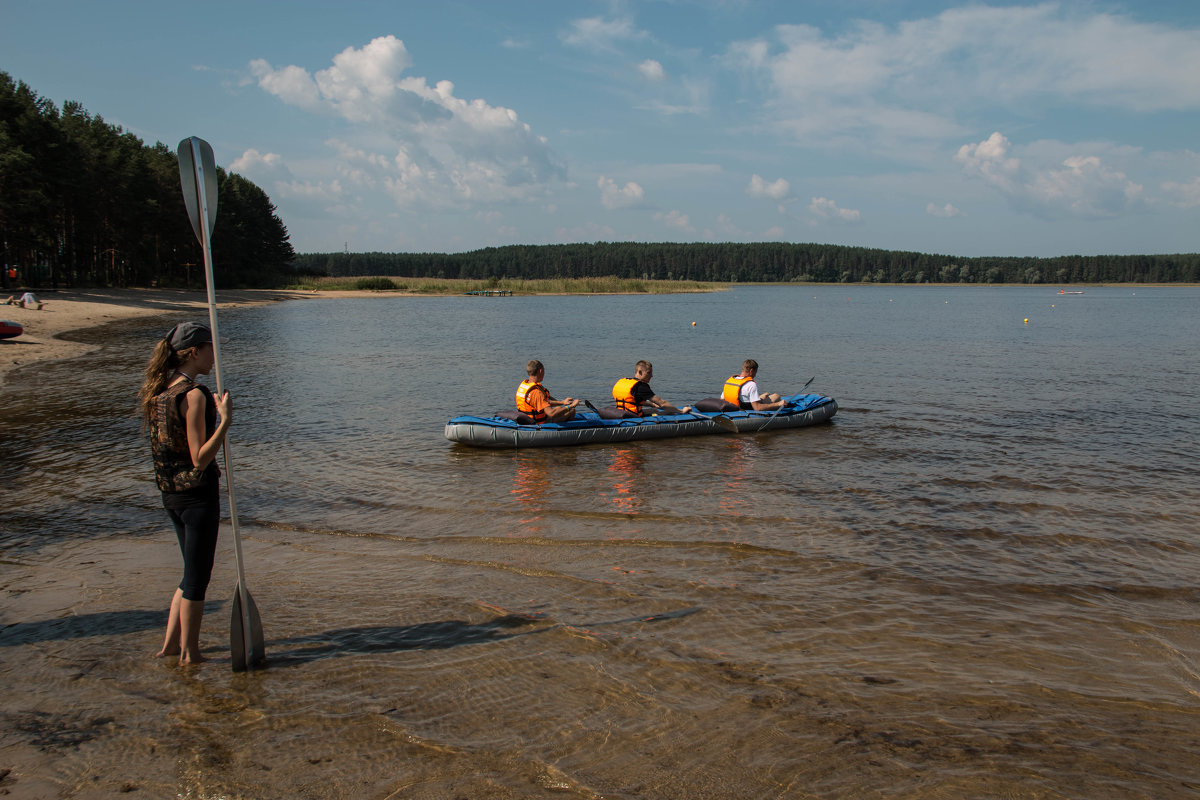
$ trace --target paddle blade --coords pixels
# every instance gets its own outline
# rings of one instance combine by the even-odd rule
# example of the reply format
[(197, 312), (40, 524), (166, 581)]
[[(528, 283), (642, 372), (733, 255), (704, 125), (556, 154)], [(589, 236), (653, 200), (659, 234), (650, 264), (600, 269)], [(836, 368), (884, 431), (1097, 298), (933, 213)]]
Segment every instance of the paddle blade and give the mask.
[(711, 418), (716, 424), (727, 431), (734, 433), (738, 433), (739, 431), (734, 421), (729, 417), (724, 415), (718, 415)]
[[(256, 605), (248, 590), (246, 591), (247, 607), (247, 614), (243, 615), (240, 584), (235, 590), (231, 609), (230, 646), (232, 666), (233, 671), (245, 671), (261, 665), (265, 659), (265, 650), (260, 616)], [(245, 619), (248, 615), (250, 637), (246, 636)]]
[(218, 193), (215, 160), (211, 145), (195, 136), (181, 141), (177, 150), (183, 198), (196, 238), (203, 243), (205, 239), (204, 232), (211, 234), (216, 218)]

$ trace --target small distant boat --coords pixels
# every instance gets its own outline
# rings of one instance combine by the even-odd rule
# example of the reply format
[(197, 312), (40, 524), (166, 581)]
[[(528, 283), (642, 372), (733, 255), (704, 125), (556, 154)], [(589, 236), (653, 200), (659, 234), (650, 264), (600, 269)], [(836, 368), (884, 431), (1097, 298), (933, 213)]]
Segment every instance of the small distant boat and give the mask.
[(1084, 290), (1066, 290), (1060, 289), (1058, 292), (1059, 295), (1070, 294), (1084, 294)]
[(19, 336), (23, 333), (23, 326), (19, 323), (6, 320), (0, 320), (0, 339), (13, 338)]

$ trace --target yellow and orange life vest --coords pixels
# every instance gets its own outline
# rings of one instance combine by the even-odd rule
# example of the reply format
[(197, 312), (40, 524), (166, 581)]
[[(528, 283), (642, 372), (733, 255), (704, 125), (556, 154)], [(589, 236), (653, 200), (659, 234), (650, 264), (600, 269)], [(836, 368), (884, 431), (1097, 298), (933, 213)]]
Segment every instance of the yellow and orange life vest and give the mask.
[(548, 398), (548, 392), (540, 383), (529, 377), (520, 384), (516, 392), (516, 404), (517, 410), (530, 416), (539, 424), (548, 419), (544, 406), (540, 409), (536, 409), (529, 403), (529, 393), (536, 389), (546, 392)]
[(641, 381), (633, 378), (624, 378), (617, 381), (614, 385), (612, 391), (613, 397), (616, 402), (617, 407), (628, 412), (642, 416), (641, 404), (636, 401), (632, 393), (633, 387)]
[(739, 374), (731, 377), (727, 380), (723, 388), (722, 396), (725, 401), (734, 405), (741, 407), (740, 393), (743, 385), (748, 382), (753, 380), (753, 377), (743, 376)]

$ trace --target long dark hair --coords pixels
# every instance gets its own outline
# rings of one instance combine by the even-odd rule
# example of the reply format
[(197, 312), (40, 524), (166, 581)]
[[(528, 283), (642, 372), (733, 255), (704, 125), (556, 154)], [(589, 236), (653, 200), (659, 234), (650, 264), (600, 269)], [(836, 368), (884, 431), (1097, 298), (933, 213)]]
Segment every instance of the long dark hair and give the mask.
[(138, 393), (138, 406), (144, 429), (148, 427), (153, 414), (154, 400), (167, 386), (173, 373), (194, 354), (198, 347), (192, 347), (177, 351), (173, 350), (165, 338), (159, 340), (144, 371), (144, 382)]

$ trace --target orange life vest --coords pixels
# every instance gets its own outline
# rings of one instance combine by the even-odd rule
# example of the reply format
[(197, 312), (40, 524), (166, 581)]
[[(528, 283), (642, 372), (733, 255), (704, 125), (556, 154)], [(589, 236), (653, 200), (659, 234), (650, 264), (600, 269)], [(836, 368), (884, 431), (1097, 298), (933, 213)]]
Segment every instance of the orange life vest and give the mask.
[(549, 396), (547, 390), (538, 382), (530, 378), (520, 384), (516, 392), (516, 404), (517, 410), (530, 416), (539, 424), (548, 418), (544, 407), (539, 410), (533, 408), (528, 399), (529, 392), (538, 388)]
[(613, 397), (618, 407), (628, 412), (642, 416), (641, 404), (636, 401), (632, 393), (633, 387), (641, 381), (633, 378), (625, 378), (617, 381), (614, 385), (612, 391)]
[(752, 377), (742, 376), (739, 374), (728, 379), (723, 388), (722, 397), (727, 402), (742, 407), (740, 396), (741, 389), (744, 384), (754, 379)]

